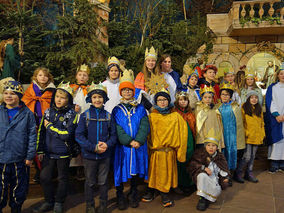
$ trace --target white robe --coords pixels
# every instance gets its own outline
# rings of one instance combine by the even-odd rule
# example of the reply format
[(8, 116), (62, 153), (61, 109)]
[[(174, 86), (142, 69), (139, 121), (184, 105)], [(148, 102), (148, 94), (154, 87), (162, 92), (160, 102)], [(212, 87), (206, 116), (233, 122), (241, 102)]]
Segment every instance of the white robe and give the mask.
[[(282, 83), (278, 82), (277, 84), (273, 86), (272, 91), (272, 100), (270, 110), (271, 113), (276, 112), (277, 112), (281, 115), (284, 115), (284, 95), (283, 97), (284, 91), (284, 83)], [(273, 160), (284, 160), (284, 139), (283, 139), (278, 142), (271, 145), (268, 150), (268, 159)], [(282, 132), (284, 135), (284, 123), (282, 126)]]
[(163, 73), (164, 75), (164, 77), (166, 81), (169, 86), (168, 89), (170, 93), (171, 101), (172, 105), (175, 101), (175, 97), (176, 91), (177, 86), (174, 80), (170, 74), (168, 73)]
[(109, 100), (105, 103), (104, 108), (104, 109), (110, 113), (112, 113), (113, 108), (120, 103), (121, 95), (120, 97), (119, 90), (119, 79), (115, 80), (111, 80), (107, 78), (102, 84), (107, 88), (107, 93)]
[(215, 202), (218, 196), (220, 195), (222, 190), (220, 185), (219, 184), (219, 179), (218, 175), (219, 173), (222, 177), (226, 177), (228, 174), (228, 173), (220, 169), (214, 162), (210, 162), (210, 163), (208, 167), (212, 172), (213, 173), (209, 176), (208, 174), (204, 173), (200, 173), (197, 177), (197, 195), (200, 196), (201, 196), (208, 200), (212, 202)]

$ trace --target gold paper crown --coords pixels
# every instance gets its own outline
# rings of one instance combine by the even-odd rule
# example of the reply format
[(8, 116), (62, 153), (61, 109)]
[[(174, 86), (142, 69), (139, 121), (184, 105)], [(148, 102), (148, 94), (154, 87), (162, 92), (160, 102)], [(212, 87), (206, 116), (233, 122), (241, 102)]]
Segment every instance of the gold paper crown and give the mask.
[(89, 93), (95, 90), (101, 90), (105, 92), (107, 95), (107, 88), (104, 86), (103, 85), (101, 82), (98, 84), (94, 84), (94, 82), (92, 82), (92, 84), (87, 88), (87, 92)]
[(120, 66), (120, 61), (114, 56), (110, 57), (108, 59), (108, 66), (111, 64), (118, 64), (116, 65)]
[(224, 74), (226, 75), (227, 74), (235, 74), (234, 70), (231, 66), (229, 69), (224, 70)]
[(204, 87), (200, 89), (200, 93), (201, 95), (205, 93), (206, 92), (210, 92), (214, 94), (215, 94), (215, 92), (214, 88), (210, 85), (209, 87), (205, 85)]
[(11, 80), (4, 84), (4, 90), (12, 90), (10, 91), (16, 92), (22, 94), (24, 93), (22, 85), (18, 82), (16, 81)]
[(204, 143), (208, 143), (208, 142), (216, 144), (218, 146), (219, 146), (219, 142), (221, 138), (220, 132), (215, 132), (214, 128), (211, 128), (208, 132), (203, 142)]
[(150, 48), (150, 52), (147, 47), (146, 49), (145, 54), (145, 60), (151, 58), (157, 60), (158, 51), (155, 51), (154, 47), (153, 46)]
[(86, 72), (89, 76), (90, 72), (90, 69), (88, 65), (84, 64), (80, 66), (77, 68), (77, 74), (80, 70), (82, 72)]
[(57, 89), (61, 89), (67, 92), (68, 92), (72, 97), (74, 92), (73, 88), (70, 87), (70, 82), (68, 82), (64, 84), (63, 81), (58, 85)]
[(125, 82), (132, 82), (130, 83), (134, 84), (134, 74), (132, 70), (130, 68), (129, 70), (125, 69), (121, 75), (120, 73), (120, 77), (119, 79), (120, 83)]
[(189, 98), (189, 94), (186, 92), (183, 91), (176, 93), (175, 98), (176, 96), (176, 100), (177, 100), (181, 97), (187, 97), (188, 100)]
[(153, 73), (152, 72), (151, 77), (147, 82), (145, 82), (146, 87), (150, 90), (150, 94), (156, 94), (156, 93), (161, 91), (163, 89), (168, 87), (168, 85), (164, 77), (164, 74), (157, 74), (157, 75)]
[(167, 88), (162, 88), (161, 90), (156, 93), (161, 92), (163, 92), (168, 94), (169, 96), (170, 94), (170, 93)]
[(221, 84), (220, 87), (221, 91), (223, 89), (228, 89), (234, 91), (235, 90), (233, 85), (227, 82), (225, 82)]
[(245, 78), (250, 77), (255, 78), (255, 72), (252, 70), (250, 70), (246, 69), (245, 72)]

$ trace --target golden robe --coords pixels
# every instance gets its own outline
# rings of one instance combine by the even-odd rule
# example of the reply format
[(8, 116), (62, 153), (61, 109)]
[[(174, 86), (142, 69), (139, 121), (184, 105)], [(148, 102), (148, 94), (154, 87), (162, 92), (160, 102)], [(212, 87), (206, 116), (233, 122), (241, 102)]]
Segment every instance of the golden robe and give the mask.
[(149, 119), (151, 131), (150, 138), (148, 145), (150, 157), (149, 170), (149, 176), (148, 187), (153, 188), (165, 193), (169, 192), (170, 188), (176, 188), (178, 184), (177, 159), (180, 162), (185, 162), (186, 160), (187, 143), (188, 131), (186, 122), (178, 112), (172, 112), (168, 114), (160, 114), (157, 110), (153, 110), (153, 112), (149, 115)]
[(224, 143), (223, 132), (222, 119), (217, 107), (215, 105), (212, 110), (208, 105), (201, 102), (198, 102), (196, 106), (195, 112), (196, 118), (196, 144), (202, 144), (211, 128), (214, 128), (215, 132), (220, 134), (219, 149), (223, 148), (225, 147)]

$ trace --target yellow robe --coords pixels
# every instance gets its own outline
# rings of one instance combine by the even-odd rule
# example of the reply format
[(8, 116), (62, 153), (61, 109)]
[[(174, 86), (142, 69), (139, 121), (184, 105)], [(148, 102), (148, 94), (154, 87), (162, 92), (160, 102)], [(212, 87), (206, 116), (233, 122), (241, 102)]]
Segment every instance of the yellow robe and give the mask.
[(220, 139), (218, 148), (220, 149), (225, 147), (224, 143), (223, 132), (222, 119), (217, 107), (215, 105), (213, 109), (212, 109), (206, 104), (201, 103), (203, 102), (198, 102), (196, 106), (195, 112), (196, 118), (196, 131), (197, 135), (196, 136), (196, 144), (202, 144), (206, 137), (208, 133), (208, 131), (212, 128), (214, 128), (215, 132), (220, 134), (221, 139)]
[(169, 192), (170, 188), (176, 188), (178, 184), (177, 161), (182, 162), (186, 161), (187, 140), (188, 134), (187, 123), (178, 112), (172, 112), (168, 114), (162, 115), (156, 109), (149, 115), (149, 119), (151, 131), (150, 139), (148, 144), (150, 155), (149, 172), (149, 176), (148, 187), (153, 188), (165, 193)]

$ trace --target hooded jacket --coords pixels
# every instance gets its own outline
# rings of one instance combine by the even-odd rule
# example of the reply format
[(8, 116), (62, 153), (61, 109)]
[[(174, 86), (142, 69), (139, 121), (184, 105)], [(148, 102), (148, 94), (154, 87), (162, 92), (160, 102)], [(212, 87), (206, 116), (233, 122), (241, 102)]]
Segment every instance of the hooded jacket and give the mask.
[[(52, 158), (57, 159), (62, 158), (66, 158), (70, 157), (69, 148), (74, 141), (75, 131), (76, 126), (77, 122), (77, 114), (73, 108), (73, 100), (72, 96), (68, 93), (68, 103), (66, 106), (59, 108), (56, 107), (55, 102), (55, 93), (54, 91), (51, 102), (51, 107), (45, 111), (44, 115), (41, 121), (39, 128), (37, 142), (37, 154), (45, 154)], [(49, 123), (45, 128), (44, 123), (45, 118)]]
[(7, 109), (3, 103), (0, 107), (0, 163), (4, 164), (20, 162), (25, 160), (31, 160), (34, 158), (36, 151), (36, 125), (34, 116), (32, 112), (22, 103), (20, 105), (20, 110), (16, 114), (11, 122), (9, 122), (8, 114)]

